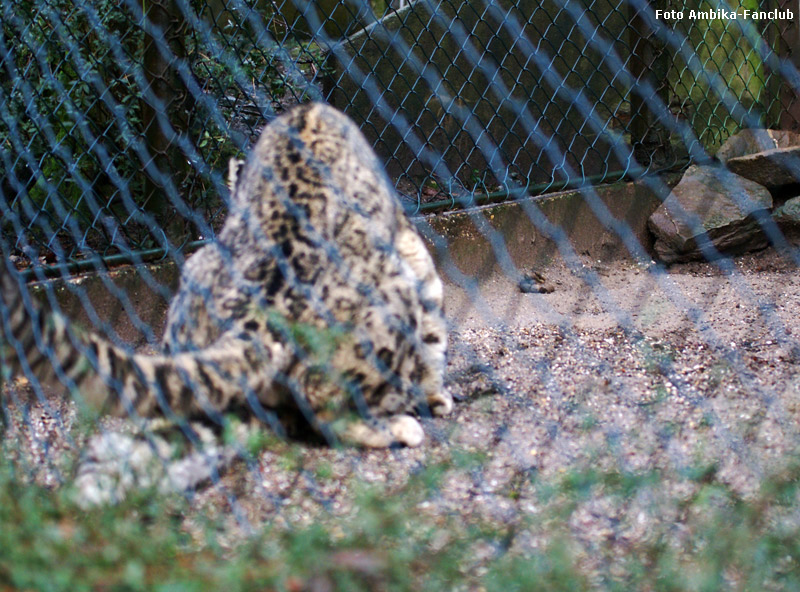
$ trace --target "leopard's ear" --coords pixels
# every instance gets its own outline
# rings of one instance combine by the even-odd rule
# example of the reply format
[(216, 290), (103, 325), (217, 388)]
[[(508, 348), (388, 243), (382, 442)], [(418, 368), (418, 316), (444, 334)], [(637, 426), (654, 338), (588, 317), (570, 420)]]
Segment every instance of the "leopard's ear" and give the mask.
[(227, 181), (229, 190), (232, 194), (236, 187), (241, 169), (245, 163), (244, 159), (230, 158), (228, 165), (228, 176)]

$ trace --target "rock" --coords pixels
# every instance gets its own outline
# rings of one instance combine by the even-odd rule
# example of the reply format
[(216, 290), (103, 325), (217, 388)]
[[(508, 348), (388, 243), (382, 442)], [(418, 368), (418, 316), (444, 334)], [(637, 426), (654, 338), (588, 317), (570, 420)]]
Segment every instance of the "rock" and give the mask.
[(521, 292), (526, 293), (551, 293), (555, 291), (555, 287), (539, 272), (533, 271), (524, 274), (518, 283), (518, 286)]
[(727, 139), (716, 154), (717, 159), (725, 164), (734, 173), (763, 185), (770, 189), (776, 189), (800, 183), (800, 134), (786, 130), (746, 129)]
[[(191, 428), (198, 440), (187, 452), (176, 458), (180, 447), (165, 438), (171, 430), (183, 436), (180, 426), (165, 421), (163, 426), (148, 429), (147, 434), (140, 434), (105, 431), (91, 437), (81, 460), (75, 481), (77, 505), (85, 509), (100, 505), (119, 503), (133, 490), (154, 490), (163, 494), (188, 492), (218, 479), (220, 474), (239, 458), (246, 444), (260, 427), (258, 424), (237, 424), (233, 428), (234, 445), (220, 443), (210, 429), (197, 423), (192, 423)], [(156, 420), (149, 422), (157, 427)]]
[(786, 130), (746, 129), (728, 138), (716, 153), (717, 159), (721, 162), (725, 163), (732, 158), (740, 157), (778, 148), (787, 148), (800, 146), (800, 134)]
[(800, 196), (788, 200), (781, 206), (775, 209), (773, 213), (773, 218), (779, 225), (783, 225), (795, 227), (800, 227)]
[(754, 154), (732, 158), (727, 161), (726, 166), (734, 173), (771, 189), (776, 189), (800, 183), (800, 146), (786, 148), (779, 148), (765, 151)]
[[(662, 205), (648, 219), (648, 228), (656, 235), (655, 249), (659, 258), (666, 263), (706, 258), (697, 244), (698, 237), (705, 232), (719, 252), (735, 254), (767, 246), (767, 241), (757, 221), (758, 217), (767, 215), (772, 206), (772, 197), (765, 187), (736, 175), (718, 166), (695, 166), (690, 166), (682, 179)], [(678, 205), (683, 209), (683, 214), (674, 210)]]

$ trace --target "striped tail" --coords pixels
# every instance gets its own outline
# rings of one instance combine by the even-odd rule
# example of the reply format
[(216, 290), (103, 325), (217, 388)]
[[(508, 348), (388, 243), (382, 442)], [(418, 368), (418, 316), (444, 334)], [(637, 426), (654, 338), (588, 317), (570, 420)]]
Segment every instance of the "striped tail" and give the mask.
[(211, 347), (197, 352), (179, 353), (171, 356), (138, 354), (113, 344), (98, 335), (78, 328), (62, 316), (39, 305), (29, 293), (22, 278), (2, 257), (0, 262), (0, 360), (6, 375), (24, 375), (31, 380), (67, 389), (74, 398), (101, 412), (119, 416), (133, 414), (141, 416), (176, 415), (189, 417), (212, 416), (235, 405), (274, 404), (270, 399), (275, 373), (287, 366), (282, 346), (258, 347), (251, 341), (224, 337)]

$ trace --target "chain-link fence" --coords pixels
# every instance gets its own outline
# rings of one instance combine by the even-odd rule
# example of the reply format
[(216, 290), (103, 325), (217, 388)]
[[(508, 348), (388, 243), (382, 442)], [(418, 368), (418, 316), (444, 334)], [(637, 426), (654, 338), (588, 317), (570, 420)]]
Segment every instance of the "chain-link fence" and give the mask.
[[(788, 3), (571, 0), (420, 0), (413, 2), (374, 0), (17, 0), (0, 4), (0, 211), (0, 286), (2, 394), (0, 401), (0, 588), (23, 589), (386, 589), (795, 589), (800, 585), (797, 452), (800, 441), (800, 333), (798, 124), (797, 9)], [(377, 285), (388, 272), (350, 269), (375, 253), (405, 260), (395, 275), (413, 278), (420, 311), (436, 310), (436, 293), (401, 239), (383, 240), (379, 214), (359, 249), (320, 240), (310, 208), (285, 207), (293, 219), (266, 236), (228, 187), (229, 159), (248, 155), (264, 127), (293, 106), (311, 101), (328, 102), (355, 122), (384, 165), (389, 181), (433, 255), (440, 275), (450, 340), (445, 384), (456, 406), (445, 418), (417, 408), (426, 439), (422, 446), (369, 450), (339, 446), (325, 423), (334, 406), (309, 409), (309, 401), (331, 381), (347, 383), (349, 413), (371, 417), (354, 382), (366, 380), (334, 354), (364, 328), (337, 316), (347, 304), (313, 278), (326, 274), (357, 283), (358, 303), (398, 338), (394, 352), (363, 339), (355, 348), (392, 387), (406, 375), (389, 367), (398, 351), (435, 351), (435, 336), (398, 317)], [(281, 406), (257, 389), (261, 368), (274, 366), (276, 387), (290, 393), (311, 436), (283, 420)], [(144, 422), (134, 412), (106, 418), (109, 407), (138, 411), (142, 392), (154, 392), (165, 422)], [(296, 262), (301, 245), (277, 239), (291, 231), (302, 237), (321, 264), (313, 273)], [(222, 414), (203, 406), (232, 383), (243, 399)], [(86, 405), (88, 374), (108, 397), (99, 414)], [(240, 312), (265, 343), (229, 333)], [(167, 390), (200, 417), (171, 414)], [(283, 208), (292, 186), (264, 195)], [(333, 185), (341, 171), (319, 168), (311, 172)], [(420, 371), (403, 388), (415, 394), (424, 380)], [(264, 166), (259, 183), (287, 173)], [(276, 140), (290, 153), (296, 139), (288, 132)], [(183, 292), (167, 313), (183, 268)], [(28, 288), (24, 279), (60, 278)], [(261, 266), (237, 267), (266, 253)], [(349, 221), (367, 216), (357, 203)], [(320, 312), (306, 323), (305, 306)]]
[(147, 255), (210, 237), (221, 213), (222, 175), (228, 159), (246, 150), (265, 122), (295, 102), (325, 99), (353, 117), (366, 133), (411, 209), (455, 206), (467, 199), (503, 199), (514, 184), (536, 193), (639, 176), (645, 171), (675, 168), (713, 152), (732, 133), (744, 127), (793, 126), (793, 100), (775, 62), (789, 52), (790, 20), (655, 20), (655, 10), (687, 15), (690, 5), (615, 3), (414, 2), (398, 12), (381, 4), (331, 2), (298, 7), (291, 3), (96, 3), (54, 2), (9, 2), (3, 9), (3, 91), (4, 192), (24, 214), (29, 239), (49, 262), (135, 252)]

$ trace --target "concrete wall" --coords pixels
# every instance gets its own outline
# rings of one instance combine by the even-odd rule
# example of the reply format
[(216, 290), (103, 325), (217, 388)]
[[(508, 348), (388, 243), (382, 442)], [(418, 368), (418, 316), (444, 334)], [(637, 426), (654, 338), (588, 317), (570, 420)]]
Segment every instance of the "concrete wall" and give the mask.
[[(445, 259), (457, 267), (460, 272), (481, 282), (495, 274), (501, 273), (493, 247), (491, 233), (486, 231), (485, 224), (497, 233), (495, 240), (501, 240), (516, 268), (544, 270), (558, 255), (557, 245), (536, 225), (534, 210), (563, 231), (575, 252), (595, 260), (609, 261), (630, 258), (629, 254), (618, 234), (605, 227), (579, 191), (568, 191), (517, 202), (486, 206), (477, 210), (455, 212), (428, 218), (426, 226), (437, 235), (445, 239), (446, 249), (442, 252), (433, 251), (441, 270)], [(652, 250), (652, 238), (646, 227), (647, 220), (661, 202), (647, 187), (639, 183), (618, 183), (596, 189), (597, 195), (613, 217), (628, 224), (633, 235), (647, 250)]]
[[(562, 228), (576, 251), (593, 259), (612, 260), (628, 256), (620, 238), (603, 226), (579, 192), (571, 191), (527, 200), (527, 204), (518, 202), (493, 205), (474, 210), (456, 212), (417, 219), (422, 234), (445, 246), (440, 250), (432, 249), (440, 270), (452, 264), (462, 273), (479, 281), (501, 272), (492, 247), (491, 237), (481, 230), (484, 222), (497, 232), (515, 265), (521, 269), (531, 268), (545, 270), (549, 262), (557, 256), (557, 247), (535, 225), (527, 213), (526, 205), (537, 209), (553, 224)], [(122, 340), (136, 347), (146, 346), (145, 335), (138, 329), (128, 311), (132, 311), (158, 336), (162, 334), (168, 303), (140, 274), (137, 268), (128, 266), (102, 274), (83, 274), (67, 284), (62, 279), (49, 282), (66, 316), (87, 327), (95, 327), (83, 304), (87, 301), (91, 303), (97, 316), (117, 333)], [(651, 248), (651, 239), (646, 227), (646, 220), (660, 202), (647, 188), (638, 183), (618, 183), (596, 189), (598, 195), (614, 217), (627, 223), (636, 238), (647, 248)], [(147, 266), (147, 270), (157, 282), (173, 293), (177, 287), (179, 272), (173, 263), (161, 263)], [(124, 296), (120, 298), (107, 288), (109, 281)], [(39, 285), (33, 288), (43, 298), (43, 286)], [(453, 288), (447, 274), (443, 273), (446, 285)]]

